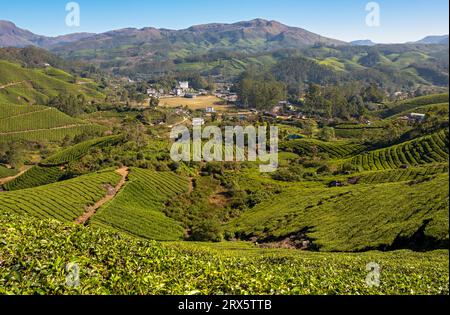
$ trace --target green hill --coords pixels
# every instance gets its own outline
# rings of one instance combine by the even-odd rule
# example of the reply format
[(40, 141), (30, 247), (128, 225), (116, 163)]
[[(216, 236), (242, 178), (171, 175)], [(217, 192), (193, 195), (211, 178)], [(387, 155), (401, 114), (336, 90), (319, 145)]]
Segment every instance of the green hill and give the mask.
[(0, 60), (0, 104), (10, 103), (15, 104), (47, 104), (48, 100), (52, 97), (58, 96), (59, 94), (76, 95), (84, 95), (88, 101), (95, 99), (103, 100), (105, 96), (100, 92), (98, 87), (93, 82), (86, 80), (81, 80), (77, 81), (75, 77), (61, 70), (52, 67), (46, 68), (25, 68), (17, 64), (9, 62), (4, 60)]
[(405, 112), (414, 110), (423, 106), (438, 104), (447, 103), (448, 105), (449, 99), (449, 93), (444, 93), (446, 94), (441, 94), (425, 96), (411, 99), (395, 103), (389, 105), (387, 109), (384, 110), (379, 113), (380, 117), (387, 118)]
[(55, 154), (40, 162), (39, 165), (34, 166), (20, 176), (3, 185), (4, 189), (10, 191), (31, 188), (54, 183), (67, 177), (67, 172), (65, 168), (69, 163), (77, 160), (88, 153), (91, 149), (116, 144), (119, 140), (121, 136), (107, 136), (109, 137), (96, 138), (92, 140), (85, 141), (63, 150)]
[(361, 251), (369, 249), (389, 249), (427, 246), (445, 248), (448, 244), (448, 173), (420, 182), (406, 182), (369, 185), (360, 185), (338, 188), (305, 189), (305, 188), (290, 189), (244, 213), (226, 226), (228, 230), (241, 238), (248, 239), (255, 236), (262, 241), (274, 241), (297, 235), (312, 242), (315, 247), (322, 251)]
[(97, 125), (90, 124), (82, 120), (71, 117), (53, 108), (35, 105), (22, 105), (0, 104), (0, 142), (23, 140), (36, 141), (60, 141), (66, 136), (73, 136), (87, 132), (101, 132), (107, 128)]

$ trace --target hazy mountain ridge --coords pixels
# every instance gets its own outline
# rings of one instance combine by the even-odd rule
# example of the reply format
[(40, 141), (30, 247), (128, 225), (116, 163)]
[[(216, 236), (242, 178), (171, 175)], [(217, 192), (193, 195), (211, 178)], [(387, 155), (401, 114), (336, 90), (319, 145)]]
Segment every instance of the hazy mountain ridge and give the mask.
[(439, 36), (428, 36), (416, 42), (416, 43), (423, 44), (433, 44), (448, 45), (449, 43), (449, 35), (441, 35)]
[(17, 47), (36, 46), (45, 48), (50, 46), (64, 43), (68, 43), (84, 39), (92, 36), (95, 34), (87, 33), (76, 33), (70, 34), (54, 37), (49, 37), (35, 34), (27, 30), (22, 29), (18, 27), (12, 22), (0, 20), (0, 47)]
[(351, 45), (356, 46), (371, 46), (378, 45), (372, 41), (368, 39), (364, 39), (366, 40), (357, 40), (350, 42)]

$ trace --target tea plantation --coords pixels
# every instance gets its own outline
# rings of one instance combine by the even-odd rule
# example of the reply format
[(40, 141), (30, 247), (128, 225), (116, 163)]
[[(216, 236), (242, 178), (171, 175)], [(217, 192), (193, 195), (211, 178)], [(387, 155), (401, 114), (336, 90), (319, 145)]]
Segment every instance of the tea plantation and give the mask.
[[(54, 220), (38, 220), (24, 216), (0, 212), (0, 294), (216, 294), (392, 294), (449, 294), (448, 283), (448, 251), (436, 251), (425, 253), (416, 253), (409, 251), (398, 251), (386, 253), (372, 252), (355, 254), (337, 253), (315, 253), (284, 250), (262, 250), (252, 246), (237, 244), (226, 247), (204, 244), (164, 244), (145, 241), (104, 230), (64, 224)], [(368, 286), (365, 280), (369, 276), (366, 266), (370, 263), (377, 263), (380, 267), (380, 286)], [(66, 280), (70, 275), (69, 263), (77, 265), (79, 272), (79, 286), (74, 286)]]

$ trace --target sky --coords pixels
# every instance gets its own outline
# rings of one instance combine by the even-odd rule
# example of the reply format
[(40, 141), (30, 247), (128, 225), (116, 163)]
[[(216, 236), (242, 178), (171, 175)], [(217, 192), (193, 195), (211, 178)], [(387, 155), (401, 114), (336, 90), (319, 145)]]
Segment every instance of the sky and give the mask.
[[(377, 43), (395, 43), (415, 41), (429, 35), (439, 35), (448, 34), (449, 24), (449, 0), (278, 0), (74, 0), (80, 7), (80, 26), (66, 26), (66, 5), (71, 0), (0, 0), (0, 20), (12, 21), (18, 26), (40, 35), (53, 36), (79, 32), (89, 32), (98, 33), (128, 27), (140, 28), (149, 26), (158, 28), (181, 29), (194, 25), (209, 23), (230, 23), (258, 18), (278, 21), (286, 25), (300, 27), (327, 37), (348, 41), (363, 39), (370, 39)], [(370, 1), (379, 5), (379, 23), (372, 19), (367, 23), (367, 16), (373, 17), (377, 10), (372, 7), (368, 12), (365, 7)]]

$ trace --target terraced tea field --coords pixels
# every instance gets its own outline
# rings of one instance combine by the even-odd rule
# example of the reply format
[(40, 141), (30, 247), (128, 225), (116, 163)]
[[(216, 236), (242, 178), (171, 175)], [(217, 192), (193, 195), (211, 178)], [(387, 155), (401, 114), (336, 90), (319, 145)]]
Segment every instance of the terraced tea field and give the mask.
[(351, 159), (352, 164), (359, 167), (364, 170), (375, 170), (396, 169), (405, 166), (418, 166), (430, 163), (444, 163), (448, 161), (448, 148), (449, 142), (448, 131), (443, 131), (416, 139), (386, 148), (361, 154)]
[(449, 95), (447, 92), (446, 94), (442, 94), (425, 96), (407, 100), (396, 103), (391, 104), (388, 109), (384, 110), (379, 113), (381, 118), (385, 118), (389, 117), (405, 112), (413, 110), (419, 107), (434, 104), (440, 104), (449, 102)]
[(73, 136), (87, 132), (96, 132), (106, 131), (105, 127), (86, 123), (82, 120), (73, 118), (55, 109), (41, 106), (15, 105), (0, 105), (0, 112), (2, 113), (0, 117), (0, 142), (23, 140), (36, 141), (60, 141), (66, 136)]
[(449, 168), (448, 164), (439, 164), (435, 165), (421, 167), (413, 167), (406, 169), (402, 169), (388, 170), (360, 173), (355, 176), (351, 177), (352, 181), (355, 181), (359, 184), (370, 184), (381, 183), (396, 182), (405, 181), (420, 180), (436, 174), (447, 173), (449, 172)]
[(88, 153), (91, 148), (97, 147), (101, 147), (116, 144), (120, 140), (120, 136), (110, 136), (108, 137), (98, 138), (80, 143), (73, 146), (55, 154), (46, 159), (39, 164), (45, 166), (57, 166), (69, 163), (78, 159)]
[(367, 148), (362, 145), (353, 143), (346, 141), (342, 141), (331, 143), (325, 142), (318, 140), (299, 139), (301, 140), (293, 140), (287, 141), (280, 143), (280, 150), (289, 152), (293, 152), (301, 156), (310, 156), (314, 154), (327, 154), (329, 158), (343, 158), (353, 156), (363, 151)]
[(10, 191), (31, 188), (35, 187), (49, 184), (57, 182), (63, 175), (65, 173), (58, 167), (46, 167), (34, 166), (28, 170), (23, 174), (17, 177), (11, 181), (3, 185), (4, 189)]
[(50, 218), (65, 222), (72, 222), (84, 213), (86, 206), (93, 204), (105, 195), (107, 190), (105, 185), (115, 186), (120, 179), (120, 175), (112, 171), (107, 171), (83, 176), (78, 178), (44, 186), (34, 188), (8, 192), (4, 192), (0, 194), (0, 212), (8, 211), (20, 214), (26, 213), (41, 219)]
[[(359, 251), (369, 249), (386, 249), (405, 246), (410, 238), (417, 233), (423, 232), (422, 241), (428, 244), (443, 244), (448, 241), (448, 203), (449, 191), (448, 173), (423, 181), (350, 186), (339, 188), (306, 189), (302, 188), (294, 189), (281, 193), (271, 200), (260, 204), (228, 223), (227, 229), (241, 238), (248, 239), (255, 236), (261, 240), (276, 240), (300, 233), (306, 235), (320, 251)], [(415, 246), (420, 247), (420, 240), (416, 240)]]
[(90, 222), (92, 226), (113, 228), (137, 236), (149, 239), (162, 240), (178, 240), (183, 238), (184, 230), (179, 223), (169, 218), (163, 213), (164, 205), (170, 198), (188, 191), (188, 180), (168, 172), (158, 172), (134, 168), (130, 168), (130, 173), (128, 177), (129, 181), (114, 200), (113, 200), (100, 209)]
[(94, 84), (74, 84), (75, 78), (71, 75), (59, 69), (39, 69), (25, 68), (17, 64), (2, 60), (0, 60), (0, 86), (6, 86), (0, 90), (0, 103), (17, 104), (46, 104), (50, 97), (56, 96), (62, 93), (76, 95), (82, 94), (88, 99), (104, 99), (104, 95), (98, 91), (98, 87)]

